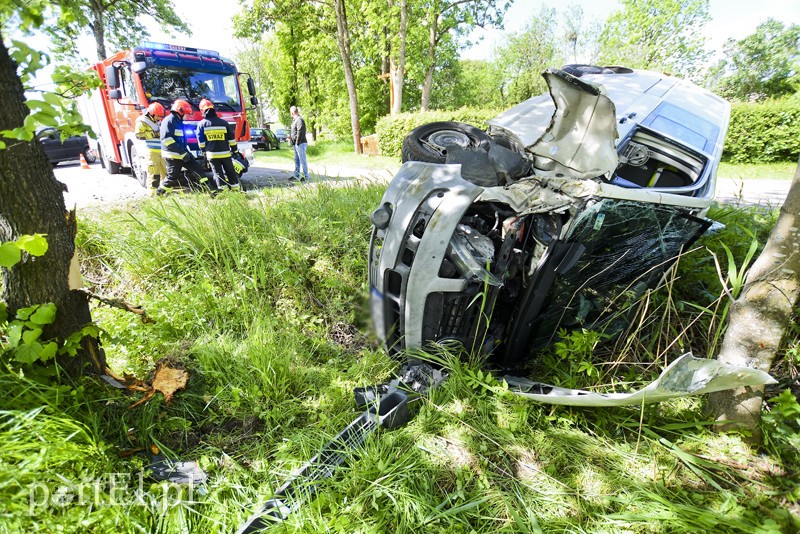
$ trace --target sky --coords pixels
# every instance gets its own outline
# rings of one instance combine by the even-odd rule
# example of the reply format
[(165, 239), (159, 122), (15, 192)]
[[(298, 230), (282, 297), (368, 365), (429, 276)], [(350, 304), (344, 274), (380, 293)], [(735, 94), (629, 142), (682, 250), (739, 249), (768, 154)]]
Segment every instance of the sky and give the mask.
[[(710, 0), (710, 12), (711, 20), (705, 27), (708, 48), (719, 51), (728, 38), (740, 39), (754, 32), (758, 24), (771, 17), (788, 24), (795, 23), (800, 25), (800, 0)], [(536, 0), (515, 0), (505, 16), (504, 31), (498, 30), (479, 31), (472, 34), (473, 39), (482, 35), (484, 39), (483, 43), (463, 52), (462, 59), (487, 59), (494, 47), (501, 43), (504, 32), (517, 32), (523, 29), (532, 16), (538, 13), (543, 5), (561, 10), (571, 4), (579, 5), (583, 8), (585, 22), (594, 19), (602, 22), (613, 12), (621, 8), (621, 4), (616, 0), (567, 0), (559, 2)]]
[[(151, 32), (150, 40), (215, 50), (227, 57), (233, 57), (242, 43), (233, 37), (232, 17), (240, 8), (239, 0), (173, 0), (176, 12), (188, 23), (193, 32), (193, 36), (183, 35), (167, 36), (155, 24), (149, 25)], [(710, 0), (711, 21), (706, 27), (709, 48), (720, 50), (725, 40), (730, 37), (740, 39), (754, 32), (757, 25), (771, 16), (787, 24), (794, 23), (800, 24), (800, 0)], [(481, 43), (462, 52), (462, 59), (488, 59), (494, 47), (502, 43), (504, 32), (517, 32), (523, 29), (532, 16), (540, 11), (543, 4), (561, 10), (570, 3), (579, 5), (583, 8), (585, 20), (595, 19), (602, 21), (621, 6), (617, 0), (562, 0), (558, 2), (551, 0), (515, 0), (505, 17), (505, 30), (494, 29), (474, 32), (470, 37), (473, 41), (483, 36)], [(87, 64), (93, 62), (96, 56), (93, 40), (89, 35), (79, 41), (80, 54), (87, 59)], [(33, 43), (40, 46), (44, 43)]]

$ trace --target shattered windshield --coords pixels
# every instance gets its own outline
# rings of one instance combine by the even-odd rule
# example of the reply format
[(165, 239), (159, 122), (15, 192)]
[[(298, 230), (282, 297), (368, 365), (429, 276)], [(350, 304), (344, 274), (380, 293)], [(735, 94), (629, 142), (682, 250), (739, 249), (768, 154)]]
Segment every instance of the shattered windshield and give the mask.
[(624, 326), (625, 318), (621, 314), (649, 288), (653, 287), (679, 254), (707, 229), (709, 221), (692, 216), (680, 207), (613, 199), (604, 199), (585, 207), (573, 224), (565, 241), (583, 245), (585, 250), (573, 268), (559, 277), (553, 286), (548, 303), (536, 322), (536, 327), (530, 338), (534, 347), (541, 347), (548, 344), (556, 331), (562, 328), (589, 328), (617, 320), (620, 324), (611, 326), (613, 331)]
[(180, 98), (188, 100), (196, 107), (202, 98), (206, 98), (214, 102), (218, 111), (241, 111), (242, 107), (235, 74), (225, 74), (197, 71), (192, 69), (158, 66), (152, 66), (140, 74), (143, 87), (148, 100), (171, 104), (174, 100)]

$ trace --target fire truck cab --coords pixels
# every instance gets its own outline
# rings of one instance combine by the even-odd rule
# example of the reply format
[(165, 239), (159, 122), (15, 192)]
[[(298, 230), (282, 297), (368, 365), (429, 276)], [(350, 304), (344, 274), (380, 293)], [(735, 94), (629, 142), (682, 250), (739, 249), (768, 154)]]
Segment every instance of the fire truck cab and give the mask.
[(240, 83), (240, 75), (245, 77), (251, 106), (257, 105), (253, 80), (246, 74), (239, 73), (234, 63), (214, 51), (174, 45), (146, 42), (139, 46), (116, 54), (92, 66), (105, 85), (84, 98), (81, 107), (85, 119), (98, 137), (89, 141), (97, 151), (102, 164), (110, 174), (117, 174), (127, 167), (144, 187), (149, 183), (144, 157), (147, 153), (144, 141), (135, 139), (135, 120), (151, 102), (160, 102), (168, 112), (174, 101), (179, 98), (186, 100), (192, 105), (193, 113), (184, 117), (185, 133), (190, 151), (206, 165), (198, 146), (195, 129), (202, 116), (197, 104), (205, 97), (213, 102), (218, 115), (233, 125), (239, 150), (249, 161), (253, 159), (250, 131), (246, 116), (246, 106)]

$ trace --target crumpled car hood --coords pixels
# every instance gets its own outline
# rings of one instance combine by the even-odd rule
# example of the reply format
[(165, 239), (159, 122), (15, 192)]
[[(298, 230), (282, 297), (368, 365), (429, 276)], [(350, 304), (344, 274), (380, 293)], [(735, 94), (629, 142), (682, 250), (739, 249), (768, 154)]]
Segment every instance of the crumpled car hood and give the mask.
[(510, 132), (518, 133), (519, 140), (534, 158), (535, 175), (557, 177), (566, 176), (582, 179), (609, 176), (617, 168), (618, 158), (615, 142), (617, 135), (615, 106), (601, 85), (583, 81), (559, 69), (547, 69), (543, 74), (549, 89), (549, 99), (545, 96), (533, 99), (502, 114), (489, 122), (492, 126)]

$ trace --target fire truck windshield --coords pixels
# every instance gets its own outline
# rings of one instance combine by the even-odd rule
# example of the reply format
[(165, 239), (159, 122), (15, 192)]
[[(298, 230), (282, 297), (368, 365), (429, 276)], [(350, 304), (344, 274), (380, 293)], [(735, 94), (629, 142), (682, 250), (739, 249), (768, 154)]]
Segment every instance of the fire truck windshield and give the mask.
[(181, 98), (187, 100), (196, 107), (201, 99), (206, 98), (214, 102), (218, 111), (234, 111), (238, 112), (242, 110), (238, 86), (235, 74), (224, 74), (212, 72), (204, 72), (192, 69), (160, 66), (153, 66), (140, 73), (143, 88), (149, 102), (158, 101), (168, 106), (176, 99)]

